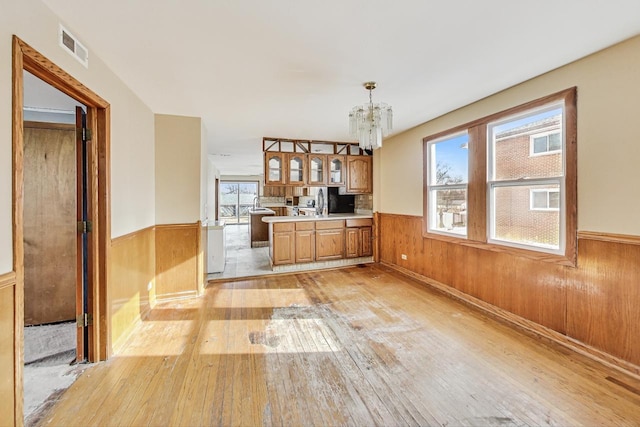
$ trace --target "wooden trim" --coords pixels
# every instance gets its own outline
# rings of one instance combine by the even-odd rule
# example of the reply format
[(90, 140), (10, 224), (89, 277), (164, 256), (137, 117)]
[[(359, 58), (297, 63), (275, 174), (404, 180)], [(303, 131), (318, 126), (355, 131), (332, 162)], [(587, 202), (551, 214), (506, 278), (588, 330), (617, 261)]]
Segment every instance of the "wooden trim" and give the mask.
[(22, 46), (19, 39), (13, 36), (12, 74), (12, 113), (13, 193), (12, 197), (13, 235), (13, 269), (16, 278), (14, 297), (14, 412), (14, 425), (23, 426), (23, 398), (24, 392), (23, 373), (24, 355), (23, 351), (24, 333), (24, 245), (23, 241), (24, 219), (23, 213), (24, 209), (24, 148), (23, 85), (23, 72), (25, 56), (22, 52)]
[[(486, 191), (487, 169), (487, 161), (477, 162), (470, 161), (468, 165), (468, 174), (467, 209), (468, 213), (467, 218), (467, 236), (469, 240), (476, 241), (486, 242), (487, 236), (487, 223), (486, 219), (487, 211), (487, 195)], [(468, 130), (468, 151), (470, 159), (487, 159), (486, 129), (486, 125), (483, 124)], [(425, 221), (427, 212), (425, 211)]]
[(605, 242), (627, 244), (636, 245), (640, 245), (640, 236), (619, 234), (585, 231), (579, 231), (577, 234), (578, 239), (591, 240), (601, 241)]
[(0, 289), (15, 286), (16, 282), (16, 275), (14, 271), (0, 275)]
[(55, 123), (44, 122), (28, 121), (24, 121), (24, 128), (43, 129), (67, 130), (74, 130), (77, 128), (73, 124)]
[(381, 264), (406, 276), (410, 277), (427, 286), (465, 304), (478, 310), (492, 318), (501, 321), (530, 335), (549, 340), (606, 366), (617, 370), (640, 380), (640, 366), (631, 363), (606, 353), (532, 321), (523, 318), (444, 284), (431, 279), (394, 264), (383, 262)]
[(91, 338), (90, 361), (104, 360), (108, 357), (110, 348), (107, 303), (108, 257), (108, 239), (110, 231), (110, 179), (109, 175), (110, 159), (110, 119), (109, 104), (103, 99), (23, 41), (14, 35), (12, 41), (13, 50), (12, 59), (12, 91), (13, 213), (13, 241), (14, 269), (16, 276), (16, 285), (14, 309), (15, 315), (14, 349), (15, 359), (15, 402), (14, 421), (16, 425), (23, 425), (23, 379), (22, 375), (23, 361), (24, 283), (23, 213), (24, 205), (23, 184), (24, 178), (23, 159), (24, 151), (23, 131), (24, 127), (23, 104), (23, 71), (25, 70), (86, 106), (90, 123), (94, 126), (90, 166), (91, 183), (93, 187), (89, 189), (93, 231), (89, 236), (89, 245), (93, 250), (91, 256), (92, 264), (90, 269), (92, 281), (90, 288), (91, 313), (94, 319), (94, 326), (90, 330)]
[(161, 229), (166, 228), (166, 229), (187, 228), (200, 228), (200, 221), (193, 223), (187, 223), (165, 224), (159, 224), (155, 225), (156, 230), (157, 229)]

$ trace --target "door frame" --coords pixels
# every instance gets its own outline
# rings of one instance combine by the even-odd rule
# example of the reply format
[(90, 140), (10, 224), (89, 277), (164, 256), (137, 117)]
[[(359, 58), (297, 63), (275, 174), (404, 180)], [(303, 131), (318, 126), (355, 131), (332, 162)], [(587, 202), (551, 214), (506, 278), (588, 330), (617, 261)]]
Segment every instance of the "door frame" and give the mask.
[(110, 229), (110, 104), (15, 35), (12, 41), (12, 161), (13, 183), (12, 187), (13, 263), (16, 279), (14, 298), (14, 379), (15, 425), (22, 425), (23, 421), (24, 305), (24, 246), (23, 241), (24, 213), (24, 176), (23, 159), (24, 151), (23, 104), (23, 70), (29, 72), (87, 107), (87, 122), (93, 133), (89, 163), (88, 197), (93, 230), (89, 235), (88, 249), (90, 254), (88, 303), (89, 313), (93, 318), (93, 325), (89, 327), (89, 351), (87, 356), (89, 361), (105, 360), (110, 356), (109, 315), (107, 307), (108, 259), (109, 255)]

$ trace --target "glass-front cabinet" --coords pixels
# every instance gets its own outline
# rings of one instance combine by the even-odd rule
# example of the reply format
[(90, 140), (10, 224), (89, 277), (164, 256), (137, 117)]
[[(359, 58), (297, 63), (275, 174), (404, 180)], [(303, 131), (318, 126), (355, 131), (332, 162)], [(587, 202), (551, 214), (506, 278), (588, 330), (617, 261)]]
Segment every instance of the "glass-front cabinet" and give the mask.
[(328, 180), (327, 185), (332, 186), (340, 185), (340, 186), (344, 185), (345, 181), (345, 156), (341, 155), (336, 155), (332, 156), (328, 156), (327, 161), (329, 170), (328, 175)]
[(298, 185), (305, 185), (305, 157), (303, 154), (291, 153), (288, 156), (288, 161), (287, 184)]
[(309, 155), (309, 176), (307, 184), (312, 185), (324, 185), (326, 182), (325, 176), (326, 172), (326, 161), (327, 157), (324, 155)]
[(265, 168), (266, 174), (265, 184), (270, 185), (281, 185), (285, 184), (284, 175), (284, 167), (285, 163), (284, 159), (287, 154), (276, 152), (266, 152), (265, 155)]

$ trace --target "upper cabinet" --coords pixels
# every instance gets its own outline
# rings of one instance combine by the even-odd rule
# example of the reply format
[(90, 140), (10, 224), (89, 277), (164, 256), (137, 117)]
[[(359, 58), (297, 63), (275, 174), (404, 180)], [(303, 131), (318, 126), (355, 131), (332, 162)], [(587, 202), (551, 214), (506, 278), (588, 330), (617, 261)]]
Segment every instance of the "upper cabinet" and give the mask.
[(274, 152), (265, 152), (265, 185), (285, 185), (285, 163), (286, 153)]
[(306, 163), (306, 157), (304, 154), (294, 153), (290, 153), (287, 155), (288, 161), (287, 184), (296, 185), (305, 185), (305, 177), (306, 173), (305, 169)]
[(328, 180), (327, 185), (332, 186), (345, 186), (345, 164), (346, 156), (342, 155), (328, 155), (327, 158), (328, 176)]
[(355, 194), (372, 193), (372, 156), (347, 156), (346, 165), (347, 172), (346, 177), (346, 192)]
[[(335, 142), (278, 138), (265, 138), (263, 139), (264, 165), (264, 186), (282, 186), (287, 189), (301, 189), (314, 186), (343, 187), (346, 193), (355, 194), (364, 194), (372, 192), (372, 156), (368, 155), (354, 142)], [(272, 194), (280, 194), (280, 190)], [(291, 197), (288, 193), (286, 197)]]
[(309, 170), (309, 174), (307, 182), (308, 185), (326, 185), (326, 171), (327, 173), (326, 165), (327, 155), (308, 154)]

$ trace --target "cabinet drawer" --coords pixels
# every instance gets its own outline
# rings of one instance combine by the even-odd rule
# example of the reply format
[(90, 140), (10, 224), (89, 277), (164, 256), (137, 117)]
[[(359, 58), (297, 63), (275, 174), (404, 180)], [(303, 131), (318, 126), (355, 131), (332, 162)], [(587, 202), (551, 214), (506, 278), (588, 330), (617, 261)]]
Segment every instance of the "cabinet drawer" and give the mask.
[(315, 222), (313, 221), (300, 221), (302, 222), (297, 222), (295, 223), (295, 227), (296, 231), (307, 230), (314, 230), (315, 226)]
[(277, 222), (273, 222), (273, 232), (291, 232), (295, 230), (295, 223), (291, 222), (281, 223)]
[(359, 218), (357, 219), (347, 219), (346, 222), (346, 226), (349, 227), (357, 227), (372, 226), (372, 219), (368, 218)]
[(316, 221), (316, 230), (345, 228), (344, 227), (344, 220), (329, 220), (325, 221)]

